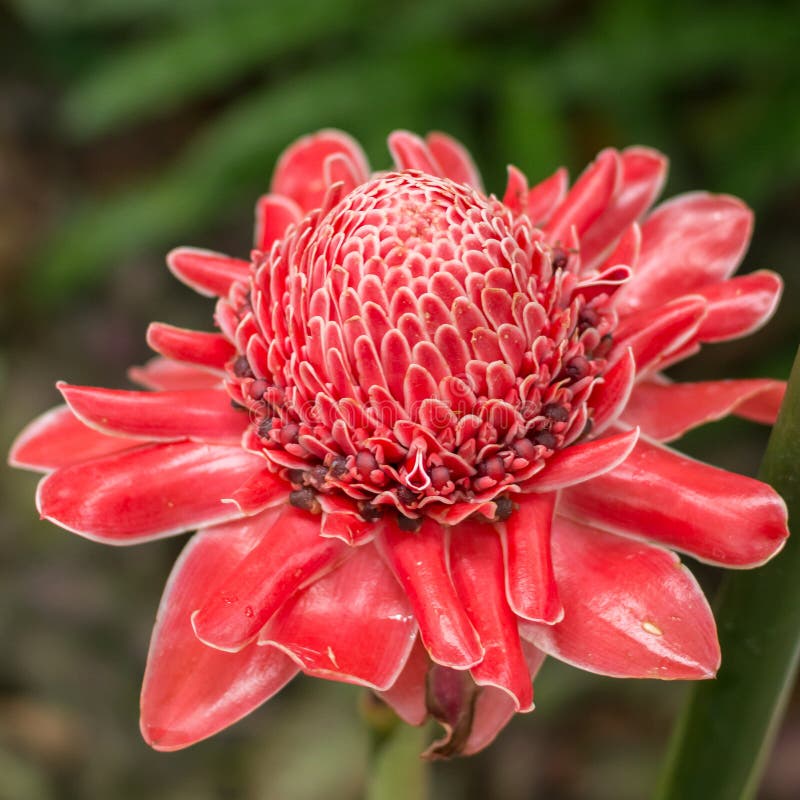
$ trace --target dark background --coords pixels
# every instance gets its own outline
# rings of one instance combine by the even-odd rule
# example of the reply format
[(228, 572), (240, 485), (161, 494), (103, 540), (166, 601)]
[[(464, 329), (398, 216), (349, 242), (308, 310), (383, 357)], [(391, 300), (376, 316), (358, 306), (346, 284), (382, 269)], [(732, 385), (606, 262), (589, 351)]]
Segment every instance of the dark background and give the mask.
[[(798, 340), (800, 283), (800, 5), (795, 2), (522, 2), (518, 0), (274, 1), (255, 0), (15, 0), (0, 7), (0, 449), (6, 449), (22, 424), (57, 401), (54, 380), (126, 387), (125, 368), (148, 358), (143, 333), (150, 319), (209, 329), (211, 306), (176, 283), (163, 266), (163, 252), (177, 244), (193, 244), (247, 257), (253, 202), (266, 186), (278, 152), (296, 137), (320, 127), (339, 126), (361, 139), (376, 169), (388, 166), (384, 137), (394, 127), (451, 132), (471, 148), (491, 190), (503, 194), (505, 164), (511, 160), (535, 181), (565, 163), (573, 176), (605, 145), (650, 144), (670, 154), (672, 167), (666, 195), (697, 188), (739, 195), (757, 211), (756, 233), (742, 270), (770, 267), (782, 273), (788, 288), (778, 315), (766, 329), (743, 341), (710, 347), (675, 374), (680, 377), (786, 376)], [(137, 730), (138, 692), (150, 628), (164, 580), (183, 538), (136, 548), (102, 548), (37, 520), (33, 502), (36, 476), (6, 469), (0, 472), (0, 791), (1, 800), (187, 798), (350, 799), (362, 793), (367, 745), (356, 711), (358, 689), (300, 678), (272, 702), (226, 733), (179, 754), (156, 754), (143, 745)], [(635, 800), (649, 796), (685, 685), (600, 679), (548, 661), (537, 683), (537, 712), (514, 720), (494, 746), (480, 756), (434, 767), (434, 797)], [(732, 420), (690, 435), (680, 447), (713, 463), (753, 475), (766, 440), (765, 430)], [(783, 726), (760, 798), (782, 800), (800, 797), (800, 708), (796, 699)], [(695, 571), (712, 595), (719, 573), (699, 566)]]

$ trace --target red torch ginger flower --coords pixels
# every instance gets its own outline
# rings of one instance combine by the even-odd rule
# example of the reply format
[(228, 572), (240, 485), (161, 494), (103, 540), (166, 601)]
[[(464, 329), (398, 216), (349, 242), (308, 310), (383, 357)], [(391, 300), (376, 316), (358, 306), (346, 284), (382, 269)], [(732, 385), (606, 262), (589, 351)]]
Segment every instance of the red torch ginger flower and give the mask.
[(721, 660), (713, 618), (700, 588), (672, 551), (729, 567), (754, 567), (778, 553), (787, 535), (785, 505), (766, 484), (688, 459), (663, 444), (695, 426), (730, 413), (772, 423), (785, 387), (776, 380), (740, 380), (675, 384), (662, 370), (696, 353), (702, 344), (746, 335), (771, 317), (781, 289), (780, 278), (766, 270), (731, 279), (751, 236), (752, 213), (737, 199), (698, 192), (679, 196), (649, 211), (665, 179), (666, 160), (651, 149), (604, 150), (569, 189), (563, 169), (533, 188), (513, 166), (503, 200), (486, 194), (469, 155), (450, 137), (397, 132), (389, 138), (396, 171), (371, 174), (360, 148), (343, 133), (324, 131), (294, 144), (279, 160), (271, 191), (257, 205), (256, 248), (248, 261), (197, 249), (177, 248), (167, 260), (176, 276), (202, 294), (216, 297), (217, 334), (152, 324), (147, 339), (159, 356), (130, 376), (150, 391), (122, 391), (58, 384), (67, 403), (33, 422), (13, 445), (12, 464), (47, 471), (36, 496), (41, 516), (84, 536), (113, 544), (129, 544), (196, 529), (168, 582), (154, 629), (142, 693), (142, 732), (152, 747), (182, 748), (228, 726), (274, 694), (298, 672), (371, 687), (413, 725), (433, 714), (447, 729), (436, 754), (471, 753), (488, 744), (515, 712), (533, 709), (532, 678), (545, 654), (612, 677), (712, 678)]

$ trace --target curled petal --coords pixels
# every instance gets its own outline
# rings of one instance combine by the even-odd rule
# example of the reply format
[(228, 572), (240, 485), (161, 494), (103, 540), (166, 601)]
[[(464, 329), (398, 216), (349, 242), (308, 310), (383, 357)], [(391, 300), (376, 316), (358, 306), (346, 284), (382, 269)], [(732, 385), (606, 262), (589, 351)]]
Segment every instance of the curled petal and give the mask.
[(380, 690), (393, 686), (398, 679), (416, 638), (417, 626), (406, 595), (372, 545), (357, 548), (354, 555), (330, 573), (318, 579), (280, 609), (259, 636), (259, 644), (275, 645), (291, 656), (307, 674), (363, 685)]
[(398, 170), (415, 170), (439, 177), (444, 177), (444, 171), (435, 158), (425, 142), (415, 134), (402, 130), (391, 133), (388, 140), (389, 149)]
[(426, 519), (417, 533), (402, 531), (394, 521), (387, 521), (381, 536), (377, 539), (383, 550), (384, 556), (407, 594), (420, 628), (421, 637), (433, 661), (443, 665), (463, 670), (474, 666), (482, 660), (484, 651), (478, 636), (454, 588), (446, 562), (445, 533), (441, 526), (431, 520)]
[(476, 684), (500, 688), (511, 696), (517, 710), (531, 710), (533, 703), (531, 680), (521, 647), (516, 616), (509, 606), (506, 598), (503, 556), (500, 540), (494, 528), (485, 524), (465, 521), (451, 530), (449, 551), (451, 572), (457, 592), (473, 625), (477, 631), (485, 650), (483, 660), (470, 671)]
[(10, 449), (9, 464), (14, 467), (46, 472), (140, 445), (139, 440), (101, 433), (89, 427), (79, 420), (67, 406), (61, 405), (44, 413), (27, 425), (15, 440)]
[(560, 620), (563, 615), (563, 608), (559, 600), (552, 564), (550, 542), (552, 520), (555, 501), (555, 493), (520, 495), (515, 499), (519, 506), (500, 529), (505, 563), (505, 577), (508, 602), (515, 614), (522, 618), (549, 624)]
[(621, 171), (620, 185), (606, 209), (581, 238), (581, 258), (584, 269), (590, 269), (600, 261), (629, 226), (637, 220), (650, 207), (662, 190), (667, 174), (668, 162), (665, 156), (657, 151), (642, 147), (631, 147), (620, 153)]
[(111, 544), (129, 544), (170, 535), (239, 517), (236, 507), (221, 501), (231, 495), (251, 472), (259, 468), (262, 460), (235, 447), (180, 442), (168, 444), (147, 445), (107, 455), (58, 470), (40, 481), (37, 493), (37, 507), (42, 517), (82, 536)]
[(355, 140), (341, 131), (328, 129), (300, 139), (283, 152), (277, 164), (270, 188), (274, 194), (287, 196), (305, 212), (320, 207), (328, 190), (328, 186), (325, 180), (325, 162), (331, 155), (340, 155), (349, 161), (354, 172), (362, 182), (367, 180), (369, 170), (366, 158), (361, 148)]
[(617, 419), (626, 407), (632, 392), (636, 376), (636, 364), (633, 351), (629, 348), (626, 352), (605, 374), (602, 381), (595, 386), (590, 397), (589, 404), (593, 411), (593, 433), (597, 435), (604, 430)]
[(128, 376), (132, 382), (151, 390), (162, 391), (193, 389), (203, 389), (221, 386), (221, 378), (205, 369), (157, 356), (151, 359), (144, 366), (128, 368)]
[(160, 604), (151, 640), (141, 697), (141, 732), (148, 744), (158, 750), (177, 750), (205, 738), (232, 724), (278, 692), (299, 671), (291, 660), (275, 649), (252, 646), (234, 654), (220, 652), (201, 643), (195, 636), (190, 623), (190, 613), (202, 600), (217, 571), (231, 565), (245, 553), (252, 541), (254, 522), (249, 520), (203, 530), (191, 539), (173, 568)]
[[(475, 702), (471, 729), (461, 754), (468, 756), (476, 753), (491, 744), (517, 711), (513, 702), (506, 694), (492, 686), (485, 686), (478, 692)], [(531, 677), (535, 675), (545, 658), (544, 654), (527, 641), (521, 641)]]
[(530, 189), (527, 196), (525, 211), (535, 226), (540, 227), (548, 223), (554, 211), (563, 201), (568, 189), (568, 175), (566, 169), (560, 167), (554, 174)]
[(546, 227), (548, 242), (567, 241), (570, 230), (574, 227), (579, 235), (588, 229), (605, 210), (618, 185), (621, 171), (619, 154), (614, 149), (606, 149), (599, 154), (596, 159), (583, 173), (571, 188), (562, 202), (555, 210)]
[(237, 444), (249, 422), (247, 414), (232, 408), (229, 397), (224, 391), (215, 389), (148, 392), (103, 389), (92, 387), (74, 386), (61, 382), (57, 386), (75, 415), (86, 424), (104, 433), (156, 441), (174, 441), (183, 439), (222, 444)]
[(753, 214), (740, 200), (728, 196), (694, 192), (676, 197), (656, 208), (642, 225), (642, 245), (636, 272), (633, 278), (617, 295), (616, 307), (623, 316), (637, 310), (656, 307), (671, 299), (725, 279), (735, 271), (745, 252), (752, 232)]
[(221, 334), (188, 330), (161, 323), (151, 323), (147, 332), (147, 344), (155, 351), (168, 358), (216, 370), (223, 370), (227, 362), (236, 352), (234, 346)]
[(255, 212), (254, 247), (259, 251), (267, 253), (274, 242), (281, 239), (289, 226), (298, 222), (302, 216), (302, 210), (290, 197), (274, 194), (267, 194), (258, 199)]
[(693, 679), (713, 677), (719, 665), (720, 654), (713, 617), (705, 597), (690, 572), (667, 550), (607, 533), (557, 516), (553, 536), (553, 557), (559, 588), (565, 611), (563, 622), (550, 626), (527, 622), (521, 623), (521, 633), (547, 654), (588, 671), (618, 677)]
[(614, 468), (626, 459), (636, 444), (639, 434), (638, 428), (603, 438), (568, 447), (556, 453), (548, 459), (545, 469), (539, 473), (527, 484), (526, 488), (539, 493), (550, 492), (590, 480)]
[(776, 418), (785, 393), (786, 382), (766, 379), (726, 380), (691, 383), (663, 383), (652, 381), (643, 381), (636, 386), (625, 409), (624, 418), (626, 423), (640, 426), (644, 434), (659, 441), (669, 441), (679, 437), (692, 428), (731, 414), (737, 414), (765, 424), (773, 424)]
[(427, 146), (442, 170), (443, 176), (457, 183), (465, 184), (483, 193), (481, 176), (468, 151), (460, 142), (445, 134), (438, 132), (431, 132), (426, 137)]
[(621, 533), (653, 540), (687, 553), (703, 561), (730, 567), (752, 567), (767, 561), (781, 549), (788, 535), (786, 506), (781, 498), (770, 486), (748, 477), (729, 472), (695, 461), (656, 444), (641, 440), (628, 458), (615, 469), (585, 484), (566, 490), (562, 496), (559, 512)]
[(270, 519), (271, 525), (262, 529), (262, 535), (241, 561), (220, 576), (209, 589), (202, 604), (192, 617), (192, 624), (199, 639), (212, 647), (232, 652), (240, 650), (251, 642), (275, 613), (296, 591), (335, 567), (348, 555), (349, 548), (340, 541), (320, 537), (320, 516), (285, 505), (280, 515)]
[(181, 247), (171, 251), (167, 257), (167, 264), (170, 270), (177, 278), (200, 294), (209, 297), (227, 295), (232, 285), (237, 282), (246, 282), (249, 276), (250, 266), (249, 262), (206, 250), (187, 247)]

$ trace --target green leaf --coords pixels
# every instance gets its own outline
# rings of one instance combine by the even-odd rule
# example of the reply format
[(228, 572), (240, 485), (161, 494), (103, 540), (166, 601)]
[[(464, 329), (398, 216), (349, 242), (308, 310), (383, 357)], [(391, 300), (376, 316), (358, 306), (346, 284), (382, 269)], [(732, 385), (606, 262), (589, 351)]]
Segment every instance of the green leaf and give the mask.
[[(797, 670), (800, 634), (800, 534), (790, 537), (783, 551), (768, 564), (755, 570), (728, 574), (721, 587), (716, 610), (723, 661), (716, 680), (695, 684), (678, 722), (657, 797), (661, 800), (737, 800), (754, 797)], [(800, 519), (800, 357), (798, 353), (783, 406), (771, 435), (759, 477), (774, 486), (786, 500), (791, 519)]]

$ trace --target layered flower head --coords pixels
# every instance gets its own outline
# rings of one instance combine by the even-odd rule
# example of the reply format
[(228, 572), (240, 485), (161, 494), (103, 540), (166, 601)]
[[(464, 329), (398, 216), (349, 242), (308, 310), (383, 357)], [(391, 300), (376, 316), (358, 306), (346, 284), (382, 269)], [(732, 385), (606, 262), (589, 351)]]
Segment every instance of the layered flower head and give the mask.
[(342, 132), (324, 131), (295, 143), (279, 160), (271, 191), (257, 205), (256, 247), (249, 261), (185, 247), (167, 258), (173, 273), (203, 294), (217, 296), (217, 333), (196, 332), (153, 323), (147, 340), (160, 355), (130, 375), (149, 391), (108, 390), (59, 384), (67, 403), (31, 423), (14, 444), (11, 463), (48, 472), (36, 496), (42, 516), (89, 538), (122, 545), (198, 528), (174, 569), (159, 609), (142, 694), (142, 732), (159, 750), (184, 747), (229, 725), (275, 693), (298, 672), (369, 686), (413, 725), (433, 714), (446, 729), (432, 754), (471, 753), (488, 744), (514, 712), (533, 709), (532, 678), (546, 654), (598, 673), (626, 677), (705, 678), (715, 674), (720, 657), (713, 620), (702, 591), (671, 550), (730, 567), (756, 566), (778, 552), (787, 535), (785, 506), (770, 486), (693, 461), (662, 445), (694, 426), (732, 412), (765, 423), (773, 422), (785, 388), (780, 381), (750, 380), (674, 384), (661, 371), (710, 342), (746, 335), (770, 317), (781, 291), (780, 279), (768, 271), (730, 279), (744, 253), (752, 227), (751, 212), (735, 198), (694, 192), (649, 210), (665, 179), (664, 157), (644, 148), (605, 150), (570, 189), (563, 169), (533, 188), (513, 166), (503, 201), (486, 194), (467, 152), (450, 137), (397, 132), (389, 138), (396, 171), (371, 174), (360, 148)]

